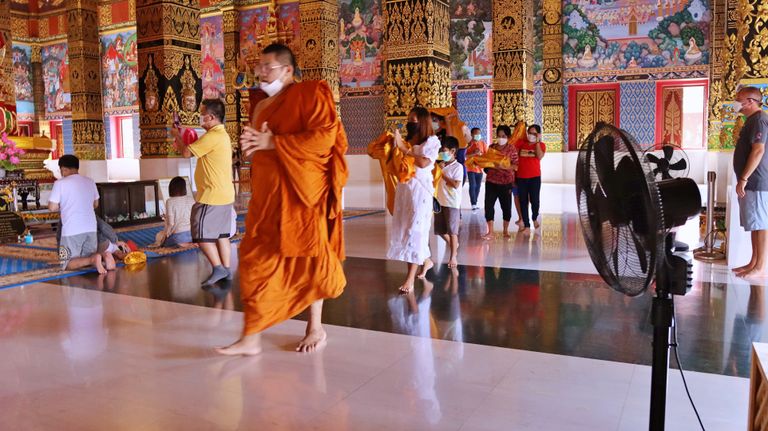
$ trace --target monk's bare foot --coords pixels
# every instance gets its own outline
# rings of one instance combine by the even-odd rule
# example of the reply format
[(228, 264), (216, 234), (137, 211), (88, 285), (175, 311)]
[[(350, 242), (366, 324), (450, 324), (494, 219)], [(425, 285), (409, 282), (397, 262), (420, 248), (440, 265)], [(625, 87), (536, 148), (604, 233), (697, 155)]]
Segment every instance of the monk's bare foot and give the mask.
[(454, 256), (452, 256), (449, 260), (448, 264), (448, 268), (455, 269), (453, 268), (457, 268), (457, 258)]
[(402, 294), (408, 294), (414, 291), (414, 285), (411, 283), (405, 283), (398, 288), (399, 293)]
[(327, 341), (327, 335), (323, 328), (309, 331), (303, 339), (299, 343), (296, 349), (297, 352), (304, 353), (311, 353), (321, 349), (326, 345)]
[(260, 334), (251, 334), (243, 337), (229, 346), (215, 349), (217, 353), (229, 356), (252, 356), (261, 353), (261, 341)]
[(764, 268), (759, 268), (756, 266), (750, 269), (736, 274), (739, 277), (751, 280), (765, 279), (768, 274)]
[(100, 254), (96, 254), (92, 259), (92, 263), (93, 265), (96, 269), (99, 274), (104, 274), (107, 272), (102, 262), (102, 257)]
[(116, 268), (116, 263), (112, 253), (106, 252), (103, 256), (105, 269), (108, 271), (114, 271)]
[(420, 279), (424, 279), (426, 276), (428, 271), (432, 268), (433, 268), (434, 264), (431, 259), (428, 258), (424, 263), (421, 272), (416, 276)]

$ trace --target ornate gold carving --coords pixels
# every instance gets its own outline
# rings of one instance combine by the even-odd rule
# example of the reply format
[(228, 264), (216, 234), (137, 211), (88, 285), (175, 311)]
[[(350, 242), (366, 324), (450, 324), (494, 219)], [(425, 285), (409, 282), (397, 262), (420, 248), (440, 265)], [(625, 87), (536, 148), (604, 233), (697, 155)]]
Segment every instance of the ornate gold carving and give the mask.
[(493, 51), (518, 50), (524, 50), (531, 51), (533, 43), (533, 0), (493, 0)]
[(739, 9), (742, 14), (739, 27), (739, 34), (742, 38), (744, 42), (745, 72), (744, 78), (759, 79), (768, 78), (768, 7), (763, 0), (739, 0)]
[(388, 59), (405, 59), (420, 56), (436, 56), (447, 59), (450, 54), (448, 31), (450, 24), (449, 4), (441, 0), (396, 0), (394, 1), (385, 1), (382, 14), (384, 25), (385, 43)]
[(12, 36), (14, 40), (21, 38), (29, 38), (28, 26), (28, 22), (26, 18), (11, 16), (11, 30)]
[(563, 151), (564, 123), (564, 108), (562, 104), (560, 105), (544, 105), (542, 109), (543, 125), (542, 123), (543, 135), (542, 137), (547, 147), (548, 151)]
[(597, 123), (601, 121), (611, 124), (615, 124), (616, 103), (617, 103), (615, 90), (598, 90), (594, 91), (578, 91), (575, 105), (577, 110), (576, 119), (577, 147), (592, 131)]
[(533, 93), (520, 90), (514, 91), (494, 91), (493, 96), (493, 122), (494, 126), (503, 125), (508, 125), (512, 126), (521, 121), (528, 123), (533, 123), (534, 119), (534, 111), (533, 113), (534, 102)]
[(435, 59), (410, 62), (388, 62), (386, 66), (386, 111), (388, 116), (405, 116), (414, 106), (435, 107), (445, 107), (451, 105), (450, 81), (450, 68), (448, 64), (438, 63)]
[(88, 160), (105, 160), (105, 138), (103, 124), (103, 120), (73, 120), (72, 125), (72, 136), (75, 155), (81, 159)]
[(304, 79), (313, 80), (326, 80), (334, 93), (334, 99), (339, 102), (339, 51), (337, 46), (339, 30), (338, 17), (338, 5), (337, 1), (317, 0), (315, 1), (302, 1), (299, 6), (301, 43), (300, 60), (304, 74)]

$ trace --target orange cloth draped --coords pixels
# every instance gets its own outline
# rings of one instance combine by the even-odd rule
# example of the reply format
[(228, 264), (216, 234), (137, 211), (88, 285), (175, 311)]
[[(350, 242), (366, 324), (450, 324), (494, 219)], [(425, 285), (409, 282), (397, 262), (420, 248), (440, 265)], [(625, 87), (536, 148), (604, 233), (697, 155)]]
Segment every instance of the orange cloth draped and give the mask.
[(460, 120), (457, 110), (453, 107), (448, 107), (444, 108), (429, 108), (430, 113), (444, 118), (445, 124), (446, 135), (454, 137), (458, 140), (461, 149), (467, 148), (469, 142), (464, 132), (465, 124), (464, 122)]
[(520, 140), (527, 140), (527, 124), (523, 121), (519, 121), (512, 131), (512, 135), (509, 137), (508, 142), (513, 144)]
[[(415, 159), (412, 157), (406, 157), (401, 150), (396, 147), (394, 143), (394, 135), (389, 132), (385, 132), (368, 144), (367, 153), (371, 158), (379, 160), (381, 170), (384, 181), (387, 206), (390, 215), (394, 214), (395, 191), (398, 182), (405, 183), (415, 176)], [(433, 178), (433, 185), (436, 188), (442, 173), (438, 164), (435, 164), (432, 172)]]
[(240, 290), (245, 313), (244, 335), (256, 333), (296, 315), (318, 300), (338, 297), (346, 284), (341, 262), (344, 258), (341, 194), (349, 173), (344, 157), (347, 148), (347, 138), (337, 114), (331, 90), (325, 82), (308, 81), (290, 85), (279, 94), (261, 101), (253, 109), (250, 126), (258, 130), (265, 121), (274, 135), (275, 150), (257, 151), (252, 158), (251, 180), (252, 190), (246, 221), (246, 232), (240, 248)]
[[(492, 168), (509, 169), (510, 165), (511, 165), (510, 160), (505, 157), (497, 150), (493, 147), (489, 147), (488, 151), (481, 155), (471, 156), (466, 159), (465, 164), (468, 169), (472, 169), (479, 168), (483, 169), (488, 168)], [(521, 121), (520, 120), (512, 131), (512, 135), (508, 138), (508, 142), (513, 144), (522, 139), (527, 139), (527, 127), (525, 122)]]

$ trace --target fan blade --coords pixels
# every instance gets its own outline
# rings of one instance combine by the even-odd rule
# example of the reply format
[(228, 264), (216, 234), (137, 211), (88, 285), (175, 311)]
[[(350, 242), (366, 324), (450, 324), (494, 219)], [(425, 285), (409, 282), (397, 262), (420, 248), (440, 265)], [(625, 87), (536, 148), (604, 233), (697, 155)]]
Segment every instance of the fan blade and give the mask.
[(615, 170), (614, 153), (614, 143), (612, 138), (608, 136), (604, 136), (597, 141), (594, 146), (596, 170), (601, 184), (602, 185), (607, 196), (610, 196), (610, 190), (606, 189), (612, 187), (612, 182)]
[(662, 173), (662, 172), (661, 168), (657, 167), (658, 168), (653, 169), (652, 174), (653, 172), (654, 178), (660, 173)]
[(669, 168), (671, 170), (683, 170), (687, 168), (687, 163), (685, 159), (681, 159), (676, 162), (670, 165)]
[(650, 162), (654, 163), (658, 165), (660, 161), (660, 160), (656, 155), (649, 153), (647, 154), (646, 155), (646, 160)]
[(664, 154), (664, 158), (668, 161), (671, 160), (674, 151), (674, 147), (670, 145), (664, 145), (662, 149)]
[(671, 179), (674, 178), (670, 175), (669, 170), (669, 169), (662, 171), (662, 179), (665, 180)]
[(645, 254), (645, 249), (634, 231), (632, 231), (632, 239), (634, 243), (641, 268), (642, 272), (647, 275), (648, 269), (648, 260)]

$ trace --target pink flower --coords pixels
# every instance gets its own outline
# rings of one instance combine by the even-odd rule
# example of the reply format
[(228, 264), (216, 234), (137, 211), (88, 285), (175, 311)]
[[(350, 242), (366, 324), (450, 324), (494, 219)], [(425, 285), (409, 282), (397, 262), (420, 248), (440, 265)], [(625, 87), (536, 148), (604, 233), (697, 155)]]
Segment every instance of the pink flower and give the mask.
[(6, 160), (8, 158), (6, 154), (4, 153), (0, 153), (0, 160)]
[(16, 164), (18, 164), (20, 161), (19, 157), (13, 156), (10, 159), (11, 163)]

